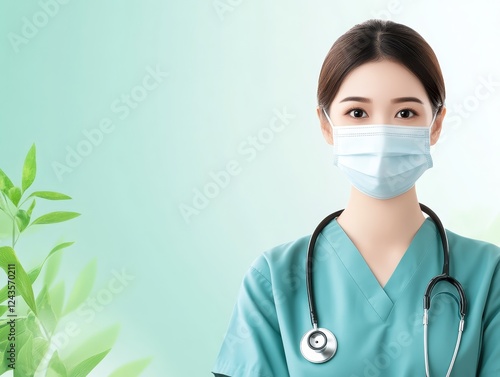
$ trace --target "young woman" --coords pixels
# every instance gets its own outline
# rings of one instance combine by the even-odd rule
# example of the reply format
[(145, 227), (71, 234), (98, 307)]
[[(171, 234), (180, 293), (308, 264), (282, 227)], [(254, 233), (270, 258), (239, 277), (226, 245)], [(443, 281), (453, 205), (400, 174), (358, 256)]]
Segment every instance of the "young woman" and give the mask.
[[(432, 164), (429, 148), (438, 141), (445, 113), (445, 88), (439, 64), (433, 51), (420, 35), (409, 27), (389, 21), (370, 20), (352, 28), (335, 42), (325, 59), (319, 78), (317, 111), (324, 137), (334, 150), (334, 162), (346, 175), (352, 185), (350, 197), (344, 211), (325, 219), (317, 233), (273, 248), (256, 259), (244, 278), (228, 329), (213, 371), (216, 376), (247, 377), (306, 377), (319, 376), (366, 377), (462, 376), (500, 377), (500, 249), (492, 244), (463, 237), (447, 230), (440, 233), (438, 219), (425, 216), (416, 195), (415, 182)], [(449, 244), (449, 263), (446, 249)]]

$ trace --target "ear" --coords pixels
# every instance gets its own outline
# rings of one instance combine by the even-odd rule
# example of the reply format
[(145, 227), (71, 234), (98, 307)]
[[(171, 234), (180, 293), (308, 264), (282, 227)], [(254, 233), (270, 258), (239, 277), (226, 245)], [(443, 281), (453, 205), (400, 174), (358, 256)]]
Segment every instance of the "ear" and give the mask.
[(331, 126), (322, 109), (318, 106), (317, 106), (316, 110), (320, 122), (321, 130), (325, 139), (328, 144), (333, 145), (333, 131)]
[(433, 126), (432, 126), (430, 138), (430, 144), (431, 146), (436, 144), (439, 138), (442, 129), (442, 125), (444, 118), (446, 114), (446, 107), (443, 106), (441, 109), (441, 112), (437, 115)]

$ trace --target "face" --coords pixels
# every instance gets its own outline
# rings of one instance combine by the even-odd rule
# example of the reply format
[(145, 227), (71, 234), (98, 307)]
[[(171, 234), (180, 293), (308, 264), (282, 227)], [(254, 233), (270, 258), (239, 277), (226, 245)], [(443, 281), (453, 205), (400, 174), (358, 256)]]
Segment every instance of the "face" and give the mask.
[[(428, 127), (432, 123), (433, 114), (431, 104), (424, 87), (417, 77), (402, 64), (387, 60), (366, 63), (353, 70), (346, 76), (328, 110), (333, 126), (375, 124), (382, 124), (416, 126)], [(325, 116), (321, 116), (322, 110), (318, 106), (317, 110), (324, 136), (329, 145), (334, 143), (331, 126)], [(431, 130), (431, 145), (435, 144), (439, 138), (442, 122), (447, 109), (443, 108), (441, 113), (437, 116)]]

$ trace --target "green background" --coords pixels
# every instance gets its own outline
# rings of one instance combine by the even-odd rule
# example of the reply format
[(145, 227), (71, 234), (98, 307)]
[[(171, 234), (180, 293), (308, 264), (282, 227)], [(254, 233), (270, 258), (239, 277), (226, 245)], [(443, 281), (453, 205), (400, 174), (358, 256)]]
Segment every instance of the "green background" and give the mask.
[[(134, 279), (81, 328), (89, 331), (120, 323), (121, 331), (113, 349), (93, 373), (103, 377), (127, 361), (152, 356), (152, 361), (143, 376), (208, 376), (218, 353), (243, 274), (258, 254), (273, 246), (310, 233), (323, 216), (345, 205), (349, 190), (348, 182), (332, 164), (331, 148), (323, 140), (316, 115), (316, 86), (321, 64), (333, 41), (350, 27), (369, 18), (387, 18), (412, 26), (430, 43), (439, 58), (447, 86), (448, 114), (441, 140), (433, 149), (434, 165), (418, 182), (419, 199), (437, 211), (447, 228), (467, 236), (500, 243), (499, 152), (500, 53), (496, 46), (499, 33), (500, 4), (492, 1), (316, 1), (306, 2), (272, 1), (72, 1), (47, 9), (54, 1), (3, 1), (0, 6), (0, 167), (14, 180), (19, 181), (25, 153), (36, 142), (38, 170), (34, 188), (64, 192), (74, 199), (57, 207), (83, 213), (79, 218), (41, 232), (34, 227), (16, 249), (26, 269), (36, 265), (56, 241), (77, 241), (63, 254), (61, 278), (71, 284), (82, 267), (96, 257), (98, 269), (94, 295), (107, 286), (114, 272), (125, 270)], [(207, 190), (213, 195), (195, 215), (183, 216), (180, 207), (193, 205), (198, 191)], [(287, 112), (291, 118), (281, 131), (265, 131), (276, 111)], [(238, 171), (216, 190), (216, 178), (229, 164)], [(147, 90), (142, 84), (150, 69), (160, 72), (156, 85), (146, 77)], [(265, 138), (260, 150), (250, 145), (251, 137)], [(96, 131), (103, 122), (111, 124), (101, 140)], [(22, 37), (24, 30), (30, 37), (13, 43), (14, 34)], [(60, 168), (73, 158), (73, 166), (61, 173)], [(40, 24), (35, 31), (25, 24), (26, 20)], [(85, 133), (95, 135), (92, 145)]]

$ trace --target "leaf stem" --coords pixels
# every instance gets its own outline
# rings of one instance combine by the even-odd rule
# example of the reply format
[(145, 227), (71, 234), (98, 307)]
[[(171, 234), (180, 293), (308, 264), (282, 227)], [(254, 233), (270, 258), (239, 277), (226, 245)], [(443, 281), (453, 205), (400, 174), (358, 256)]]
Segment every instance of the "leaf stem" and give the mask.
[(14, 246), (16, 244), (20, 237), (21, 233), (18, 233), (18, 235), (14, 242)]
[(31, 197), (29, 196), (25, 198), (18, 206), (19, 208)]
[(7, 211), (0, 206), (0, 210), (1, 210), (7, 215), (10, 217), (10, 215), (11, 214), (7, 213)]

